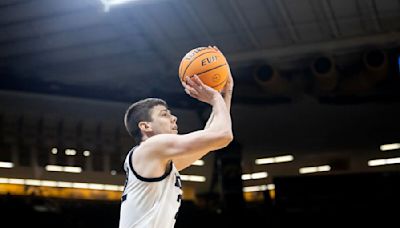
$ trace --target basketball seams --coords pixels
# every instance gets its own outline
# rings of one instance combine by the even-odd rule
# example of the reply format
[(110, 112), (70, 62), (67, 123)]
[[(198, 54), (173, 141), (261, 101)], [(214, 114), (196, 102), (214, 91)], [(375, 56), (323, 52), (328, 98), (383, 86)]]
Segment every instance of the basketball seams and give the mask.
[(197, 72), (198, 77), (200, 75), (208, 72), (219, 68), (224, 66), (228, 64), (225, 63), (220, 65), (219, 65), (213, 68), (205, 70), (205, 71), (198, 73)]
[(226, 77), (225, 80), (216, 85), (212, 86), (212, 88), (215, 88), (226, 82), (228, 79), (228, 77)]
[[(208, 51), (197, 56), (189, 62), (189, 63), (186, 67), (182, 75), (182, 77), (184, 77), (186, 72), (189, 67), (195, 60), (201, 56), (206, 54), (209, 53), (218, 53), (218, 52), (214, 50), (215, 51)], [(180, 79), (183, 80), (183, 78)]]

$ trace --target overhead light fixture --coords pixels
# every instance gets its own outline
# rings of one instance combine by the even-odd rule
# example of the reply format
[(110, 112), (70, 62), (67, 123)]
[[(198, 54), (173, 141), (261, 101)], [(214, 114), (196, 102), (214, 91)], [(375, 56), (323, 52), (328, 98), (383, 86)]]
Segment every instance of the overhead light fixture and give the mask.
[(50, 187), (57, 187), (57, 182), (55, 181), (42, 180), (41, 182), (41, 186)]
[(368, 162), (368, 166), (380, 166), (394, 164), (399, 164), (400, 162), (400, 157), (393, 157), (395, 158), (379, 159), (369, 160)]
[(12, 178), (8, 179), (9, 178), (2, 178), (4, 179), (8, 181), (9, 182), (5, 182), (5, 183), (14, 184), (24, 184), (25, 182), (25, 180), (21, 179)]
[(58, 153), (58, 149), (56, 148), (52, 148), (51, 151), (52, 154), (57, 154)]
[(373, 49), (367, 51), (363, 53), (362, 57), (362, 61), (363, 69), (359, 73), (345, 77), (342, 79), (338, 89), (342, 94), (347, 95), (357, 95), (362, 94), (369, 91), (375, 87), (379, 83), (383, 81), (388, 77), (389, 65), (389, 59), (388, 55), (385, 50), (377, 49)]
[(369, 83), (374, 84), (383, 80), (386, 79), (388, 72), (388, 68), (389, 62), (387, 54), (385, 51), (378, 49), (374, 49), (368, 51), (364, 53), (363, 57), (363, 61), (365, 69), (363, 73), (364, 76)]
[(395, 150), (400, 149), (400, 143), (394, 143), (390, 144), (385, 144), (380, 146), (380, 150), (382, 151)]
[(139, 1), (137, 0), (101, 0), (102, 4), (103, 2), (104, 7), (104, 11), (107, 12), (109, 11), (111, 6), (116, 5), (124, 4), (130, 2)]
[(331, 167), (328, 165), (321, 165), (323, 166), (307, 167), (303, 167), (299, 169), (299, 173), (302, 174), (310, 173), (321, 172), (326, 172), (331, 170)]
[(86, 157), (90, 156), (90, 151), (86, 150), (83, 152), (83, 155)]
[(275, 162), (277, 163), (288, 162), (293, 161), (294, 157), (291, 155), (284, 155), (286, 156), (281, 156), (275, 157)]
[(279, 70), (272, 66), (273, 65), (266, 64), (256, 65), (253, 71), (253, 75), (254, 79), (259, 86), (267, 93), (273, 95), (287, 95), (289, 94), (291, 90), (290, 86), (289, 81), (280, 74)]
[(205, 182), (206, 180), (207, 179), (203, 176), (193, 175), (180, 175), (181, 179), (181, 180), (185, 181), (198, 182)]
[(82, 172), (82, 168), (80, 167), (65, 166), (51, 165), (47, 165), (45, 168), (46, 171), (57, 172), (63, 172), (76, 173), (80, 173)]
[(25, 185), (36, 186), (41, 186), (41, 182), (40, 180), (30, 179), (26, 179), (25, 181)]
[(119, 185), (113, 185), (94, 183), (79, 183), (71, 182), (55, 181), (49, 180), (27, 179), (20, 179), (4, 178), (0, 178), (0, 184), (14, 184), (23, 185), (38, 186), (51, 187), (72, 188), (76, 188), (87, 189), (98, 190), (119, 191), (123, 191), (124, 187), (125, 186)]
[(15, 165), (11, 162), (1, 162), (0, 160), (0, 168), (13, 168), (14, 166)]
[(255, 160), (255, 164), (259, 165), (268, 164), (276, 163), (289, 162), (294, 160), (294, 159), (293, 155), (285, 155), (281, 156), (267, 158), (263, 158), (257, 159)]
[(246, 174), (242, 174), (242, 180), (258, 179), (260, 179), (268, 177), (268, 173), (266, 172), (258, 172), (256, 173)]
[(65, 155), (73, 156), (76, 155), (76, 150), (74, 149), (66, 149), (65, 151)]
[(80, 167), (74, 167), (66, 166), (62, 169), (65, 169), (62, 171), (66, 172), (73, 173), (80, 173), (82, 172), (82, 168)]
[(204, 165), (204, 161), (202, 160), (197, 160), (193, 163), (192, 164), (192, 165), (199, 166), (203, 166)]
[(243, 187), (243, 192), (252, 192), (263, 191), (268, 190), (268, 186), (266, 185), (260, 185), (258, 186), (253, 186)]
[(311, 70), (315, 79), (316, 85), (315, 85), (317, 92), (329, 92), (333, 91), (336, 87), (338, 80), (338, 74), (336, 70), (336, 67), (334, 59), (330, 56), (322, 56), (315, 59), (311, 66)]

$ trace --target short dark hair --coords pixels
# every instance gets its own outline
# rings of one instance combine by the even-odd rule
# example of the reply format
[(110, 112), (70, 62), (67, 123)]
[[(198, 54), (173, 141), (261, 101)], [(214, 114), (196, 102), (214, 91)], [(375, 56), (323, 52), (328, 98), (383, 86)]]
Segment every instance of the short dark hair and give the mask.
[(125, 114), (124, 121), (125, 126), (129, 134), (134, 138), (136, 143), (140, 142), (142, 138), (142, 135), (140, 130), (138, 126), (138, 123), (142, 121), (152, 121), (152, 119), (150, 111), (154, 106), (161, 105), (167, 107), (167, 105), (165, 101), (161, 99), (157, 98), (147, 98), (136, 102), (130, 105)]

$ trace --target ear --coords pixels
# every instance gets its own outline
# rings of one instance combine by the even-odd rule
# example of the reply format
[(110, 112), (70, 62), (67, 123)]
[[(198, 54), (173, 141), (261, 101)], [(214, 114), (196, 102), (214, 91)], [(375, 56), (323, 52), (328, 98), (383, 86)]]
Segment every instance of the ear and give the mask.
[(141, 131), (146, 132), (153, 130), (151, 128), (151, 124), (150, 126), (149, 122), (146, 122), (142, 121), (138, 123), (138, 126)]

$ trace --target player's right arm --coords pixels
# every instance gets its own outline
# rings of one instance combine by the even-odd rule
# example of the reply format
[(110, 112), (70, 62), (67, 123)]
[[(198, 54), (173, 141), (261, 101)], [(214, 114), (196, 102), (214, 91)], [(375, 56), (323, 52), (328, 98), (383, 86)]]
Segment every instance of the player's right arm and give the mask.
[[(184, 84), (186, 92), (191, 96), (201, 101), (208, 103), (212, 106), (214, 117), (208, 128), (181, 135), (167, 134), (162, 134), (151, 137), (144, 142), (141, 149), (147, 150), (155, 156), (163, 160), (180, 160), (177, 158), (183, 158), (194, 154), (216, 150), (226, 147), (233, 139), (231, 118), (230, 113), (223, 98), (219, 92), (203, 84), (197, 76), (195, 76), (191, 79), (187, 79), (187, 84)], [(180, 164), (174, 164), (179, 168)]]
[[(211, 150), (207, 151), (202, 151), (198, 153), (193, 154), (189, 156), (186, 156), (182, 158), (178, 158), (174, 159), (174, 161), (175, 165), (178, 170), (183, 170), (183, 169), (188, 167), (193, 164), (196, 160), (200, 159), (207, 154), (214, 150)], [(224, 101), (227, 108), (228, 112), (230, 112), (231, 102), (234, 84), (234, 81), (231, 73), (229, 69), (229, 74), (227, 82), (221, 93), (223, 96)], [(210, 116), (208, 120), (204, 129), (208, 129), (211, 124), (214, 120), (214, 112), (211, 112)]]

